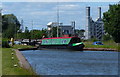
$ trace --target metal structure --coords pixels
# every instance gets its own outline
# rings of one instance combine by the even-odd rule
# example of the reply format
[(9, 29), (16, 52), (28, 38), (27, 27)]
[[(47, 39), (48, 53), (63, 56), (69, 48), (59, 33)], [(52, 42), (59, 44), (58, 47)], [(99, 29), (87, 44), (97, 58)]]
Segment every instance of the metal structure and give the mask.
[(21, 19), (21, 31), (24, 32), (24, 27), (23, 23), (24, 23), (23, 19)]
[(49, 38), (54, 36), (53, 35), (53, 33), (56, 31), (53, 31), (53, 27), (57, 27), (59, 28), (58, 31), (59, 29), (58, 34), (60, 34), (59, 37), (62, 37), (64, 35), (74, 35), (75, 33), (75, 21), (74, 21), (70, 24), (72, 25), (63, 25), (63, 23), (61, 23), (60, 22), (59, 27), (57, 22), (50, 22), (47, 24), (48, 36)]

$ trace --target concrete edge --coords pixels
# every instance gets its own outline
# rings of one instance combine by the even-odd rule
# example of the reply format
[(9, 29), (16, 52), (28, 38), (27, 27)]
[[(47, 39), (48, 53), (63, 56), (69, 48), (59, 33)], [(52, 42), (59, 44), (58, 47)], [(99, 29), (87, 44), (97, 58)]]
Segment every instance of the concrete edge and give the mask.
[(30, 64), (24, 56), (18, 49), (14, 49), (14, 50), (19, 61), (20, 67), (25, 68), (27, 70), (34, 71), (31, 69), (33, 69)]
[(39, 47), (35, 47), (31, 48), (23, 48), (17, 49), (20, 51), (31, 50), (37, 50), (38, 48)]
[(88, 51), (86, 50), (98, 51), (119, 51), (117, 49), (105, 48), (85, 48), (82, 50)]

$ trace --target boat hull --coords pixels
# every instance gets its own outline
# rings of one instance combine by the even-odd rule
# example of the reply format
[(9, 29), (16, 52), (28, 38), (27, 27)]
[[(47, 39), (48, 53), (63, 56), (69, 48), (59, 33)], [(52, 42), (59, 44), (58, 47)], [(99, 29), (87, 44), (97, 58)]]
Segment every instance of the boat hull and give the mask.
[(79, 44), (81, 45), (73, 46), (69, 46), (69, 49), (73, 50), (82, 51), (83, 51), (84, 45), (85, 44)]
[(68, 49), (73, 50), (82, 51), (84, 47), (84, 44), (82, 44), (77, 46), (65, 45), (40, 45), (39, 48), (52, 49)]

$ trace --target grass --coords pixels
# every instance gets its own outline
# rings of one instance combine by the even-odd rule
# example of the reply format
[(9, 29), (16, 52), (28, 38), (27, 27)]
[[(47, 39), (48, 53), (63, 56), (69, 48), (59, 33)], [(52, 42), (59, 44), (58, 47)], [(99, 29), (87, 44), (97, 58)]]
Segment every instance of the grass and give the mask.
[(2, 34), (0, 32), (0, 77), (2, 76), (2, 47), (1, 49), (2, 41)]
[(21, 45), (14, 45), (13, 47), (14, 49), (25, 48), (30, 48), (34, 46)]
[[(19, 62), (15, 54), (15, 52), (14, 50), (13, 52), (12, 49), (16, 49), (20, 47), (21, 48), (28, 48), (32, 46), (24, 46), (20, 45), (16, 45), (12, 48), (2, 48), (2, 74), (5, 75), (35, 75), (35, 73), (33, 71), (27, 70), (23, 68), (21, 68), (18, 63)], [(14, 67), (14, 64), (17, 64), (19, 66), (15, 67)], [(14, 57), (14, 60), (11, 59), (12, 56)], [(11, 55), (12, 52), (14, 53), (14, 55)]]
[(118, 44), (112, 41), (103, 41), (103, 44), (105, 45), (92, 45), (93, 42), (89, 41), (85, 42), (84, 41), (85, 47), (86, 48), (105, 48), (118, 49)]
[(0, 46), (0, 77), (1, 77), (2, 73), (2, 48)]

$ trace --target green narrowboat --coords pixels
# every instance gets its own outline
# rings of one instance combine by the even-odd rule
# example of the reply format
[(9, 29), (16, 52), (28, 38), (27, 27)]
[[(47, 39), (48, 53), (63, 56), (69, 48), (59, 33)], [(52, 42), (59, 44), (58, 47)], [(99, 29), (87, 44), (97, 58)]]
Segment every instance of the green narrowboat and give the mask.
[(79, 50), (83, 50), (84, 46), (83, 42), (80, 41), (82, 40), (78, 37), (56, 37), (52, 38), (46, 38), (42, 39), (41, 43), (39, 47), (41, 48), (45, 48), (56, 49), (66, 49)]

